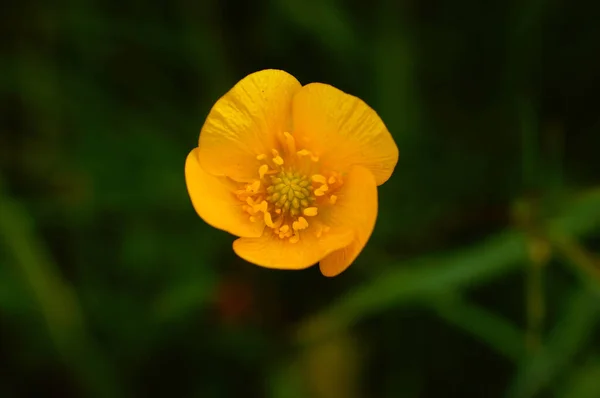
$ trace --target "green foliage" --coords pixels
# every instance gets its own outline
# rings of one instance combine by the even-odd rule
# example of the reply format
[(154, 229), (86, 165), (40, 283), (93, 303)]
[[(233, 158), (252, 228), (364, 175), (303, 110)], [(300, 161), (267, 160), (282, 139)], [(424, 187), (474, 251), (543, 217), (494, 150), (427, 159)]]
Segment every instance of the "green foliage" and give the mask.
[[(600, 317), (600, 192), (597, 155), (600, 139), (596, 100), (600, 65), (596, 12), (563, 2), (434, 2), (278, 0), (248, 3), (225, 1), (102, 4), (81, 0), (57, 4), (23, 2), (2, 8), (0, 88), (0, 397), (54, 396), (67, 397), (211, 397), (266, 396), (275, 398), (434, 397), (541, 397), (588, 398), (600, 396), (598, 321)], [(316, 269), (289, 272), (261, 269), (237, 259), (230, 248), (233, 238), (204, 224), (193, 211), (185, 188), (183, 164), (214, 101), (244, 75), (265, 68), (284, 68), (303, 82), (324, 81), (362, 98), (380, 113), (400, 148), (400, 160), (392, 178), (380, 188), (379, 219), (369, 245), (348, 271), (334, 279), (323, 278)]]

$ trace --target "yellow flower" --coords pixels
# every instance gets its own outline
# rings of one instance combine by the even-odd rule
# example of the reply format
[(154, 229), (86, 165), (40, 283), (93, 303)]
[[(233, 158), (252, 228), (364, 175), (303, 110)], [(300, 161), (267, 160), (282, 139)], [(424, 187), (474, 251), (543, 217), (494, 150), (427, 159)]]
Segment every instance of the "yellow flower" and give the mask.
[(326, 84), (314, 83), (303, 86), (290, 74), (279, 70), (264, 70), (249, 75), (239, 82), (213, 106), (200, 133), (198, 146), (187, 157), (185, 168), (186, 183), (195, 211), (209, 224), (239, 237), (232, 245), (236, 254), (247, 261), (264, 267), (282, 269), (304, 269), (319, 262), (322, 275), (334, 276), (345, 270), (363, 249), (373, 230), (377, 215), (377, 186), (383, 184), (391, 175), (398, 160), (398, 150), (392, 137), (376, 112), (359, 99)]

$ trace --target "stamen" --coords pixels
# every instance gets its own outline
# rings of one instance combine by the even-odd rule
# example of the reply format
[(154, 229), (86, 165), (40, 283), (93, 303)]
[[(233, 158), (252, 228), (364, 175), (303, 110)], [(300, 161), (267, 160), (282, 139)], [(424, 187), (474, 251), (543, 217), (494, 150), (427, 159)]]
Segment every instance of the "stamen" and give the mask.
[(269, 212), (265, 212), (264, 215), (264, 221), (267, 226), (274, 229), (275, 225), (272, 220), (271, 215)]
[(283, 165), (284, 161), (282, 157), (281, 156), (277, 156), (273, 158), (273, 162), (277, 165), (279, 166)]
[(268, 204), (264, 199), (260, 204), (256, 204), (253, 206), (253, 210), (256, 212), (262, 211), (263, 212), (267, 212), (267, 208)]
[(284, 136), (285, 142), (288, 152), (290, 155), (296, 152), (296, 148), (295, 141), (294, 137), (288, 132), (284, 132), (283, 134)]
[(319, 224), (318, 223), (317, 228), (315, 235), (318, 239), (319, 238), (321, 237), (323, 232), (323, 228), (321, 224)]
[(258, 171), (259, 173), (259, 178), (262, 179), (263, 179), (266, 173), (267, 173), (269, 169), (268, 165), (264, 164), (260, 166)]
[(302, 157), (306, 156), (310, 156), (310, 157), (313, 162), (317, 162), (319, 159), (319, 157), (312, 154), (313, 153), (305, 149), (304, 149), (297, 152), (297, 155)]
[(260, 182), (261, 181), (257, 180), (253, 182), (253, 183), (246, 186), (246, 191), (253, 194), (257, 193), (260, 187)]
[(323, 184), (326, 184), (327, 180), (326, 179), (323, 175), (316, 174), (312, 176), (312, 181)]
[(324, 183), (321, 187), (317, 188), (314, 192), (315, 196), (322, 196), (324, 195), (327, 190), (328, 192), (328, 186), (325, 184)]
[(304, 209), (303, 214), (306, 216), (315, 216), (318, 214), (318, 210), (317, 207), (310, 207)]
[[(296, 151), (296, 142), (292, 133), (284, 132), (279, 137), (283, 150), (272, 149), (265, 154), (256, 155), (257, 160), (266, 162), (259, 163), (258, 172), (258, 179), (246, 184), (242, 185), (243, 189), (234, 192), (240, 200), (242, 209), (248, 215), (251, 222), (260, 221), (273, 230), (273, 234), (292, 243), (300, 242), (302, 231), (309, 228), (308, 217), (312, 217), (310, 226), (314, 229), (317, 238), (327, 232), (330, 228), (320, 223), (318, 216), (320, 212), (317, 203), (322, 203), (318, 197), (324, 196), (323, 203), (336, 204), (338, 197), (327, 192), (336, 192), (342, 183), (341, 175), (336, 172), (329, 172), (321, 174), (307, 175), (294, 169), (294, 159), (289, 166), (287, 156), (310, 157), (312, 161), (318, 161), (318, 157), (306, 149)], [(319, 169), (313, 166), (304, 165), (311, 168)]]
[(295, 231), (297, 231), (302, 230), (307, 228), (309, 224), (308, 224), (307, 220), (303, 217), (299, 217), (298, 220), (298, 221), (293, 222), (292, 227)]

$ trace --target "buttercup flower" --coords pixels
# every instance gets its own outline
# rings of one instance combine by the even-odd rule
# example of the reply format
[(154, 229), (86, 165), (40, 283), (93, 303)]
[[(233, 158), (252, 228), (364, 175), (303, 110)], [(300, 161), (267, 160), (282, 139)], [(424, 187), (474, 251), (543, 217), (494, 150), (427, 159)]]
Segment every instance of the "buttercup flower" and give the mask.
[(303, 269), (318, 263), (324, 276), (334, 276), (345, 270), (360, 253), (372, 233), (377, 215), (377, 186), (383, 184), (391, 175), (398, 160), (398, 150), (392, 137), (376, 112), (359, 99), (326, 84), (313, 83), (303, 86), (291, 75), (281, 70), (265, 70), (248, 75), (239, 82), (213, 106), (200, 133), (198, 146), (188, 155), (185, 166), (187, 188), (196, 212), (209, 224), (239, 237), (232, 245), (236, 254), (245, 260), (263, 267), (283, 269)]

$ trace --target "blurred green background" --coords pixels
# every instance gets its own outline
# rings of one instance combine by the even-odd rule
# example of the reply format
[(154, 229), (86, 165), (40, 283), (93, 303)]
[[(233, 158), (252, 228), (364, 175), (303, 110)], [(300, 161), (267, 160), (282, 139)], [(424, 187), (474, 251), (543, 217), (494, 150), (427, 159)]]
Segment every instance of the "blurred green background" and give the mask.
[[(28, 1), (3, 3), (0, 23), (0, 397), (266, 397), (270, 398), (453, 397), (523, 397), (600, 398), (600, 104), (600, 14), (596, 5), (560, 0), (459, 1), (217, 0), (165, 2), (65, 0), (51, 3)], [(194, 212), (186, 191), (182, 166), (213, 103), (244, 75), (265, 68), (285, 69), (304, 83), (323, 81), (362, 98), (379, 112), (398, 144), (401, 156), (394, 175), (380, 190), (380, 213), (373, 237), (355, 264), (336, 279), (323, 278), (316, 267), (298, 273), (262, 269), (239, 260), (230, 249), (233, 237), (207, 226)]]

